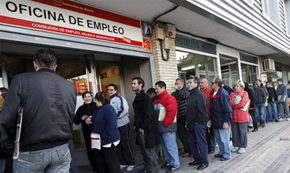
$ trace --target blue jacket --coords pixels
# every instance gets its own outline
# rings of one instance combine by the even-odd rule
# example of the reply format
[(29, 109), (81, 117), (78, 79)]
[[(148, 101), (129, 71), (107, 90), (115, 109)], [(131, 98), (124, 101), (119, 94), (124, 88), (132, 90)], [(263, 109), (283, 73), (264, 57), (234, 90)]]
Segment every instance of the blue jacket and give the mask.
[(93, 132), (96, 133), (100, 134), (102, 142), (102, 145), (104, 145), (115, 142), (119, 140), (120, 140), (120, 134), (118, 129), (117, 128), (117, 115), (115, 109), (109, 104), (105, 104), (102, 106), (97, 108), (94, 113), (92, 118), (93, 128)]
[(223, 87), (222, 86), (214, 97), (213, 96), (214, 90), (211, 91), (210, 96), (211, 96), (210, 101), (210, 107), (211, 121), (212, 127), (218, 129), (222, 129), (223, 127), (223, 123), (227, 121), (229, 125), (232, 118), (232, 108), (230, 104), (230, 100), (228, 92), (223, 89)]
[(278, 97), (281, 96), (283, 96), (280, 98), (284, 98), (287, 99), (288, 97), (287, 90), (287, 86), (284, 84), (282, 84), (278, 86), (277, 89)]

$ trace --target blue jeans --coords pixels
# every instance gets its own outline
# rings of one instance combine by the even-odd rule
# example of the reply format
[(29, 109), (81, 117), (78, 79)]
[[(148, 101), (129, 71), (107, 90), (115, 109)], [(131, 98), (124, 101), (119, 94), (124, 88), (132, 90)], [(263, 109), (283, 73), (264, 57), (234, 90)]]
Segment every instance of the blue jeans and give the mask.
[(166, 162), (172, 166), (176, 167), (174, 168), (178, 168), (180, 167), (180, 163), (179, 159), (178, 150), (176, 142), (176, 136), (175, 132), (170, 132), (166, 133), (160, 134), (160, 141), (162, 149), (163, 149)]
[(219, 152), (218, 154), (224, 156), (222, 157), (226, 158), (230, 159), (231, 158), (230, 141), (230, 126), (227, 130), (223, 129), (214, 129), (215, 131), (216, 140), (219, 146), (220, 151)]
[(273, 103), (268, 103), (267, 112), (267, 117), (269, 117), (269, 120), (268, 118), (267, 122), (268, 120), (273, 121), (273, 118), (275, 118), (275, 120), (278, 120), (278, 116), (276, 103), (272, 102)]
[(258, 123), (259, 121), (261, 125), (264, 125), (266, 122), (265, 106), (265, 103), (261, 103), (263, 104), (257, 104), (255, 105), (256, 117)]
[(13, 172), (16, 173), (37, 173), (41, 172), (52, 173), (68, 173), (70, 168), (71, 156), (70, 151), (68, 147), (68, 144), (64, 144), (59, 146), (58, 146), (48, 149), (26, 152), (20, 152), (19, 154), (19, 158), (13, 160)]

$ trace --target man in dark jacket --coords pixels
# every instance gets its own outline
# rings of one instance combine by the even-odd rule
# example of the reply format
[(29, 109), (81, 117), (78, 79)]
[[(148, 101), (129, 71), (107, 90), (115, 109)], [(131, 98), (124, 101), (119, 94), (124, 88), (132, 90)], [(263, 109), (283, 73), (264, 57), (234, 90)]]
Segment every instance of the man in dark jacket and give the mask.
[[(17, 111), (20, 104), (23, 108), (23, 118), (20, 143), (20, 150), (19, 159), (14, 159), (13, 168), (15, 172), (36, 172), (30, 168), (33, 165), (38, 168), (37, 172), (41, 171), (48, 172), (68, 172), (70, 167), (71, 157), (70, 151), (68, 146), (68, 142), (72, 137), (71, 133), (76, 101), (76, 89), (73, 84), (60, 76), (56, 75), (55, 72), (57, 66), (55, 53), (51, 49), (46, 50), (42, 49), (37, 51), (35, 56), (34, 67), (37, 72), (20, 74), (15, 76), (9, 91), (6, 97), (2, 111), (2, 115), (1, 126), (3, 134), (2, 138), (5, 149), (9, 152), (13, 152), (17, 120)], [(52, 155), (55, 157), (50, 157)]]
[(190, 93), (188, 91), (184, 86), (184, 80), (180, 78), (177, 78), (175, 82), (175, 86), (176, 92), (175, 90), (172, 94), (176, 99), (176, 101), (178, 105), (177, 114), (177, 129), (178, 135), (183, 145), (184, 149), (184, 153), (182, 156), (184, 157), (189, 156), (189, 152), (188, 145), (186, 137), (186, 126), (185, 128), (186, 120), (186, 116), (185, 118), (187, 104)]
[(272, 87), (271, 87), (269, 82), (266, 82), (266, 87), (269, 94), (268, 100), (267, 113), (267, 117), (266, 121), (268, 122), (269, 121), (273, 121), (273, 118), (275, 118), (275, 121), (278, 122), (279, 122), (278, 114), (276, 104), (278, 99), (278, 95), (276, 90)]
[(222, 80), (218, 77), (216, 77), (212, 79), (211, 85), (212, 91), (211, 90), (210, 108), (211, 120), (211, 124), (214, 129), (216, 137), (216, 140), (218, 144), (220, 149), (219, 153), (215, 155), (216, 158), (220, 158), (221, 161), (225, 161), (230, 159), (231, 157), (230, 144), (230, 123), (232, 119), (232, 108), (230, 104), (230, 100), (229, 95), (227, 91), (223, 89), (222, 84)]
[(257, 82), (254, 82), (253, 84), (255, 91), (255, 107), (257, 122), (260, 122), (260, 125), (263, 127), (265, 127), (266, 119), (265, 109), (266, 95), (263, 88), (259, 86)]
[(206, 139), (206, 131), (208, 119), (207, 106), (207, 97), (198, 89), (199, 85), (200, 82), (198, 78), (194, 76), (190, 76), (189, 79), (188, 83), (188, 87), (190, 92), (190, 94), (188, 102), (186, 118), (187, 122), (188, 131), (188, 143), (194, 159), (194, 160), (195, 161), (188, 164), (192, 166), (199, 165), (196, 170), (202, 170), (209, 166), (208, 157), (208, 145)]
[(159, 137), (157, 129), (157, 120), (154, 116), (154, 110), (152, 102), (149, 96), (144, 92), (143, 88), (145, 84), (143, 79), (139, 77), (134, 77), (131, 84), (133, 91), (137, 93), (133, 103), (133, 108), (135, 113), (133, 127), (137, 134), (138, 143), (140, 147), (141, 152), (143, 156), (144, 164), (144, 168), (138, 172), (140, 173), (151, 172), (155, 173), (158, 172), (158, 165), (154, 148), (159, 142)]
[(251, 100), (249, 109), (249, 113), (252, 118), (254, 130), (253, 128), (252, 132), (254, 132), (258, 131), (257, 120), (256, 121), (255, 105), (255, 92), (253, 88), (249, 87), (248, 83), (247, 82), (243, 82), (245, 83), (245, 88), (244, 90), (248, 92), (249, 99)]

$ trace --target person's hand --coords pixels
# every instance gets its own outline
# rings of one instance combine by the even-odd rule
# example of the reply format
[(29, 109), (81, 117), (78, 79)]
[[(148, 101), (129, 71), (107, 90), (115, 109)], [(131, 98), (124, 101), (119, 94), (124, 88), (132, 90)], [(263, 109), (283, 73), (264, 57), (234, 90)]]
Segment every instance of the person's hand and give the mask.
[(85, 118), (89, 116), (85, 115), (84, 115), (81, 117), (81, 120), (85, 121), (84, 120)]
[(139, 130), (142, 134), (143, 136), (144, 134), (144, 129), (143, 131), (140, 127)]
[(89, 125), (92, 124), (91, 118), (86, 118), (85, 122), (87, 122), (85, 123)]
[(136, 127), (134, 125), (133, 127), (134, 131)]
[(229, 123), (225, 122), (223, 124), (223, 129), (227, 130), (228, 128), (228, 124)]

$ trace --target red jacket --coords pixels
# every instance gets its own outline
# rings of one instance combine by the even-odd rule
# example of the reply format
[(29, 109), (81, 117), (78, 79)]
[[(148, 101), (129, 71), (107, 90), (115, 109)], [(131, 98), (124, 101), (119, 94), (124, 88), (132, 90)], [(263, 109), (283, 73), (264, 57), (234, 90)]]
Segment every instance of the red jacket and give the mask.
[(168, 93), (166, 89), (165, 91), (158, 95), (160, 99), (160, 101), (157, 97), (154, 101), (154, 105), (157, 105), (159, 100), (159, 104), (160, 104), (165, 107), (166, 111), (166, 114), (164, 120), (162, 122), (163, 125), (167, 127), (171, 124), (172, 124), (175, 118), (177, 111), (177, 103), (175, 98), (169, 94)]
[(213, 90), (208, 87), (207, 86), (204, 90), (200, 89), (200, 91), (202, 91), (205, 95), (207, 98), (207, 107), (209, 119), (210, 121), (210, 92)]
[[(233, 118), (232, 117), (232, 122), (238, 123), (242, 123), (250, 121), (249, 120), (248, 105), (245, 111), (243, 110), (242, 110), (247, 104), (249, 100), (248, 93), (242, 89), (239, 93), (233, 92), (230, 95), (230, 102), (233, 110), (232, 114)], [(242, 98), (240, 102), (237, 104), (235, 104), (235, 99), (238, 95), (239, 96)]]

